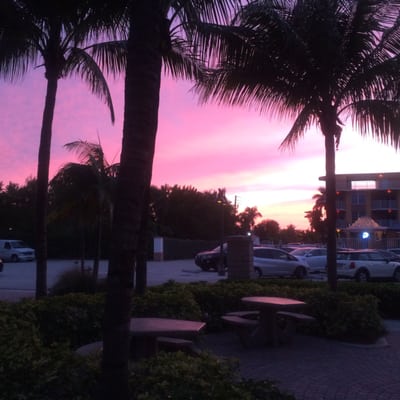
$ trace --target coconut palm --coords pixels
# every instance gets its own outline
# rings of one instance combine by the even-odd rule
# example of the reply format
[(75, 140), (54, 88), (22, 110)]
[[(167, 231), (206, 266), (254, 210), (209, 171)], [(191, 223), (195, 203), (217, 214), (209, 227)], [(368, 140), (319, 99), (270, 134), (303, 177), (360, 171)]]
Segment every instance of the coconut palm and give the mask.
[[(127, 379), (129, 338), (133, 269), (137, 253), (138, 234), (140, 230), (142, 215), (148, 215), (142, 212), (143, 207), (147, 207), (146, 198), (150, 185), (158, 120), (158, 113), (161, 77), (163, 62), (172, 75), (194, 78), (200, 71), (192, 61), (187, 62), (184, 54), (189, 52), (194, 59), (201, 58), (200, 50), (209, 48), (210, 42), (204, 41), (204, 48), (198, 41), (205, 32), (195, 32), (202, 21), (215, 22), (227, 21), (231, 10), (237, 0), (131, 0), (129, 11), (130, 21), (127, 48), (127, 62), (125, 82), (125, 99), (123, 139), (114, 212), (111, 255), (109, 260), (108, 283), (105, 311), (105, 324), (103, 340), (102, 378), (104, 385), (100, 392), (103, 398), (125, 399), (129, 397)], [(176, 52), (171, 53), (174, 44), (182, 49), (182, 53)], [(198, 48), (193, 45), (193, 39), (197, 40)]]
[[(64, 212), (70, 210), (77, 212), (81, 227), (84, 227), (85, 223), (95, 224), (96, 228), (96, 251), (93, 264), (93, 278), (97, 281), (101, 251), (101, 247), (102, 229), (104, 217), (107, 216), (112, 220), (113, 198), (115, 182), (119, 167), (119, 164), (110, 164), (105, 157), (101, 143), (93, 143), (80, 140), (63, 145), (66, 149), (76, 153), (80, 163), (68, 163), (61, 168), (51, 182), (53, 184), (61, 184), (66, 187), (71, 195), (66, 197), (61, 208)], [(82, 245), (81, 269), (83, 269), (84, 259), (84, 245)]]
[(262, 112), (268, 112), (293, 119), (293, 125), (282, 144), (282, 148), (293, 147), (312, 125), (319, 127), (325, 139), (326, 177), (326, 192), (328, 267), (328, 279), (331, 290), (336, 290), (336, 212), (335, 151), (339, 143), (342, 127), (348, 118), (360, 134), (374, 137), (398, 148), (400, 143), (400, 105), (399, 101), (400, 85), (400, 37), (399, 0), (359, 0), (258, 0), (250, 2), (235, 18), (237, 32), (235, 42), (228, 44), (219, 68), (199, 88), (203, 101), (213, 98), (230, 105), (256, 106)]
[[(111, 120), (114, 121), (114, 112), (110, 93), (105, 78), (98, 65), (84, 48), (94, 43), (101, 34), (107, 37), (110, 33), (117, 30), (107, 19), (116, 14), (106, 11), (105, 6), (100, 7), (95, 0), (61, 0), (56, 2), (52, 0), (2, 0), (0, 4), (0, 76), (13, 79), (23, 74), (30, 68), (44, 67), (47, 84), (40, 139), (37, 174), (36, 223), (36, 252), (37, 268), (36, 297), (47, 295), (47, 233), (46, 224), (49, 170), (53, 118), (55, 109), (57, 89), (59, 79), (75, 75), (83, 79), (88, 85), (91, 91), (107, 104), (111, 114)], [(117, 66), (118, 62), (113, 62), (113, 67)]]

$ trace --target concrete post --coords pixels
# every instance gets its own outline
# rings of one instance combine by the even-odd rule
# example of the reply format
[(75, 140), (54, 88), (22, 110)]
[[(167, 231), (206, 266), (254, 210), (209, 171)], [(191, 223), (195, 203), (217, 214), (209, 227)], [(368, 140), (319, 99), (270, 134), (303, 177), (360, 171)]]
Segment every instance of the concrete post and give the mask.
[(253, 244), (251, 238), (247, 236), (236, 236), (228, 237), (227, 241), (228, 249), (227, 253), (228, 279), (248, 279), (254, 276), (253, 263)]

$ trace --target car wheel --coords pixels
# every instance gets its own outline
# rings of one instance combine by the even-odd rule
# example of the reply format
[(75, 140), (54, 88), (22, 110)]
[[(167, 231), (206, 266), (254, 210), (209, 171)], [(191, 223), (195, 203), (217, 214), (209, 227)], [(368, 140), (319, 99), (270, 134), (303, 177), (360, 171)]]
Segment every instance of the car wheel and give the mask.
[(394, 272), (393, 277), (394, 281), (396, 282), (400, 282), (400, 267), (397, 267)]
[(11, 257), (11, 262), (18, 262), (19, 260), (18, 256), (15, 254), (14, 253)]
[(306, 275), (306, 272), (304, 268), (302, 267), (298, 267), (295, 269), (294, 276), (295, 278), (300, 279), (304, 279)]
[(208, 265), (201, 265), (200, 267), (203, 271), (208, 272), (210, 268)]
[(262, 276), (262, 272), (260, 268), (255, 268), (255, 271), (257, 278), (261, 278)]
[(369, 274), (367, 270), (363, 269), (361, 269), (356, 273), (355, 278), (357, 282), (368, 282), (369, 280)]

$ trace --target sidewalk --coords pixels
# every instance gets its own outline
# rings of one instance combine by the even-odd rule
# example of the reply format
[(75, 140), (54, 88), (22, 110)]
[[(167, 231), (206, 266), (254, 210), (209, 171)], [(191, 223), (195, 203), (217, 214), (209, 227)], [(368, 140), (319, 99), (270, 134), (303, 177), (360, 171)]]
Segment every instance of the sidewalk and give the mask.
[(400, 321), (385, 321), (389, 330), (389, 334), (375, 345), (366, 346), (348, 344), (316, 337), (296, 335), (292, 344), (275, 348), (269, 347), (246, 349), (241, 346), (236, 335), (232, 333), (227, 333), (208, 335), (204, 338), (203, 347), (222, 357), (233, 358), (239, 360), (240, 372), (244, 378), (252, 378), (258, 380), (266, 379), (275, 381), (280, 388), (294, 395), (297, 400), (400, 400)]

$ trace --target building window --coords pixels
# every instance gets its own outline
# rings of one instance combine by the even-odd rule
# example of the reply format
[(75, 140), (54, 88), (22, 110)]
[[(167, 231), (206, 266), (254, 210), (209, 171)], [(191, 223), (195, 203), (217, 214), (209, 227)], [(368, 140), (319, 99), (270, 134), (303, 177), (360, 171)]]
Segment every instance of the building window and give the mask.
[(356, 181), (351, 181), (351, 189), (354, 190), (372, 189), (376, 189), (376, 181), (372, 180), (354, 180)]

